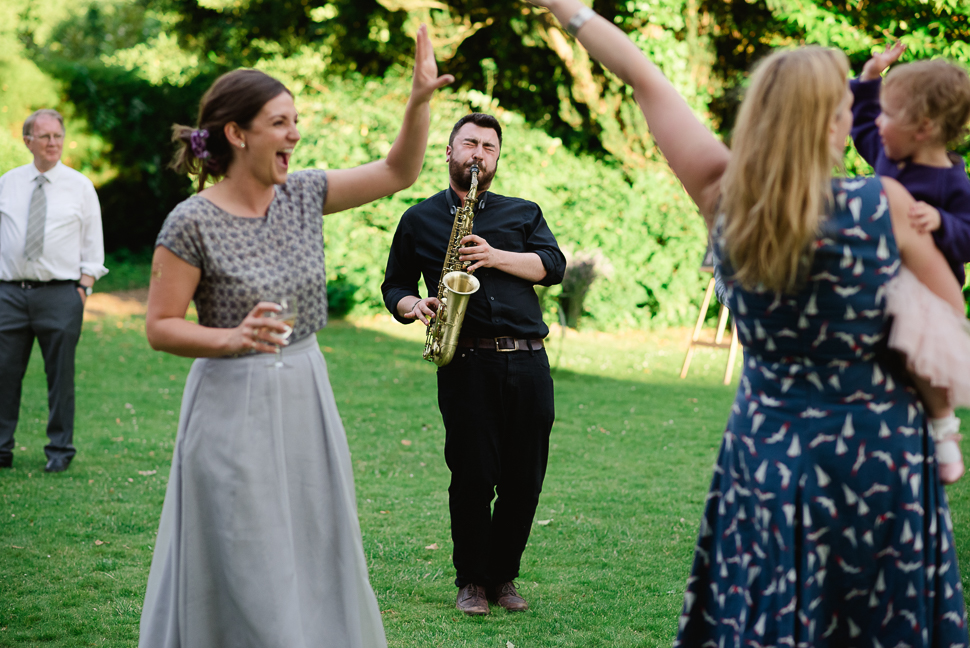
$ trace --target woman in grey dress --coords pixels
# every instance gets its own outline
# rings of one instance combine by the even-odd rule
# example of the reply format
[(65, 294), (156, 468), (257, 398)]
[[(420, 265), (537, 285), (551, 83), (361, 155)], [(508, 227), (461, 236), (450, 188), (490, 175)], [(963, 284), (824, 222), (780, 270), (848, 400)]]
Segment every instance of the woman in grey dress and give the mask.
[[(203, 98), (197, 128), (175, 127), (175, 139), (182, 144), (174, 166), (198, 174), (200, 192), (177, 206), (164, 223), (155, 251), (146, 325), (147, 338), (154, 349), (196, 358), (186, 382), (174, 455), (142, 614), (140, 644), (141, 648), (299, 648), (310, 647), (369, 648), (386, 646), (377, 601), (370, 587), (357, 517), (350, 455), (315, 332), (325, 325), (327, 310), (321, 215), (356, 207), (410, 186), (417, 177), (423, 161), (430, 118), (429, 102), (434, 92), (454, 79), (439, 75), (425, 27), (418, 31), (413, 86), (399, 135), (385, 159), (348, 170), (287, 172), (290, 156), (300, 137), (293, 97), (280, 82), (256, 70), (237, 70), (218, 79)], [(280, 367), (272, 355), (287, 326), (275, 317), (279, 295), (296, 295), (299, 312)], [(198, 324), (185, 318), (191, 300), (197, 307)], [(203, 189), (209, 176), (219, 181)]]

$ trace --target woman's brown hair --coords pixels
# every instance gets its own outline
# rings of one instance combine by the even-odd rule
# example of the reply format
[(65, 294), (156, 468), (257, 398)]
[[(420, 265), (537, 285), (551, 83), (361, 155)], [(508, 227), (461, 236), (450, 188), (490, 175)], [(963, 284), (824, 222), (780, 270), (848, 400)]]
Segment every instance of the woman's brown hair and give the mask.
[(178, 172), (198, 175), (198, 190), (201, 191), (209, 178), (220, 178), (225, 175), (233, 158), (234, 153), (225, 135), (225, 125), (234, 122), (246, 130), (266, 103), (284, 92), (293, 95), (280, 81), (260, 71), (251, 69), (237, 69), (219, 77), (205, 93), (200, 103), (199, 114), (196, 127), (174, 124), (172, 139), (178, 147), (174, 158), (170, 166)]
[(847, 96), (848, 61), (841, 51), (812, 46), (772, 54), (757, 67), (739, 113), (732, 141), (732, 156), (722, 180), (722, 206), (725, 216), (725, 247), (737, 279), (747, 289), (762, 288), (778, 292), (794, 292), (812, 259), (811, 242), (816, 238), (819, 226), (832, 201), (831, 172), (836, 163), (830, 141), (831, 126)]

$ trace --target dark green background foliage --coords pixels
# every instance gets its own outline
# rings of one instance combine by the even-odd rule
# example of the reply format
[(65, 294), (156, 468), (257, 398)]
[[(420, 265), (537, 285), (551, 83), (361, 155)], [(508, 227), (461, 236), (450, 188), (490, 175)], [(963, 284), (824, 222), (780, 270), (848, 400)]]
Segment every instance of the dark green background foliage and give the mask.
[[(565, 249), (598, 261), (599, 276), (586, 298), (583, 324), (604, 329), (685, 323), (692, 318), (706, 279), (696, 272), (704, 246), (704, 231), (696, 212), (663, 162), (627, 89), (588, 57), (547, 14), (519, 0), (334, 0), (0, 0), (0, 127), (0, 171), (29, 160), (17, 133), (24, 117), (34, 108), (53, 105), (68, 116), (67, 162), (89, 174), (100, 188), (108, 250), (148, 250), (166, 213), (191, 192), (190, 182), (168, 170), (171, 123), (192, 123), (201, 93), (218, 74), (239, 66), (257, 66), (285, 79), (296, 94), (304, 136), (294, 166), (342, 167), (367, 162), (385, 154), (396, 133), (406, 97), (414, 30), (427, 22), (442, 69), (459, 80), (436, 99), (427, 169), (413, 189), (327, 221), (326, 230), (332, 293), (346, 309), (379, 310), (379, 284), (389, 238), (403, 209), (445, 186), (444, 143), (452, 122), (470, 109), (496, 113), (510, 129), (495, 190), (538, 201)], [(594, 0), (593, 8), (620, 26), (664, 71), (698, 114), (727, 140), (747, 73), (754, 62), (773, 48), (816, 42), (845, 49), (857, 71), (872, 51), (899, 37), (909, 45), (908, 59), (945, 55), (967, 66), (968, 3), (951, 0), (906, 0), (898, 2), (779, 0)], [(848, 171), (866, 172), (865, 164), (850, 153)], [(555, 318), (556, 288), (543, 301)]]

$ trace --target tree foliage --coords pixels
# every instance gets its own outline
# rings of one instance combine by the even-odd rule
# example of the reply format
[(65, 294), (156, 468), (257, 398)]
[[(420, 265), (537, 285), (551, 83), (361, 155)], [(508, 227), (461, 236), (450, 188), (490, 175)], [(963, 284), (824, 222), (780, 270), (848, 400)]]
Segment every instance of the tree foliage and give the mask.
[[(69, 116), (70, 162), (96, 178), (104, 207), (108, 248), (150, 246), (165, 214), (191, 191), (187, 180), (167, 170), (170, 124), (192, 122), (202, 90), (220, 73), (241, 66), (261, 67), (288, 80), (297, 95), (305, 126), (296, 164), (341, 168), (383, 156), (397, 129), (417, 25), (428, 24), (442, 71), (454, 74), (458, 82), (438, 99), (427, 171), (413, 189), (327, 223), (327, 244), (332, 277), (351, 288), (359, 307), (376, 308), (381, 252), (403, 208), (442, 187), (444, 170), (435, 150), (457, 116), (468, 110), (491, 111), (508, 119), (510, 138), (503, 154), (501, 190), (538, 201), (564, 244), (577, 253), (599, 254), (615, 274), (595, 284), (587, 302), (587, 321), (603, 328), (687, 321), (704, 283), (696, 271), (704, 245), (703, 229), (693, 207), (663, 163), (628, 89), (589, 57), (546, 12), (516, 0), (0, 0), (0, 74), (5, 104), (0, 115), (0, 168), (25, 161), (16, 130), (30, 109), (56, 104)], [(964, 0), (592, 0), (593, 8), (624, 30), (670, 79), (701, 118), (728, 140), (736, 108), (752, 65), (773, 48), (815, 43), (842, 48), (858, 71), (871, 52), (898, 38), (909, 45), (908, 59), (945, 56), (970, 67), (967, 20), (970, 5)], [(849, 170), (864, 170), (864, 163), (850, 151)]]
[[(678, 323), (690, 317), (688, 296), (704, 288), (695, 267), (704, 246), (704, 225), (676, 180), (659, 162), (635, 176), (633, 185), (622, 168), (601, 163), (591, 155), (569, 152), (560, 140), (528, 125), (518, 113), (481, 103), (489, 99), (476, 91), (443, 92), (434, 102), (429, 147), (422, 172), (414, 187), (349, 212), (327, 216), (324, 225), (330, 283), (356, 287), (357, 309), (375, 312), (383, 308), (379, 289), (393, 233), (404, 210), (448, 186), (445, 147), (453, 124), (473, 106), (494, 113), (503, 123), (504, 145), (493, 190), (506, 195), (524, 196), (538, 203), (563, 249), (572, 254), (597, 250), (604, 279), (594, 283), (586, 301), (587, 324), (604, 328), (633, 327)], [(260, 66), (296, 91), (303, 138), (294, 155), (293, 167), (346, 168), (386, 155), (396, 134), (409, 87), (409, 75), (401, 68), (389, 72), (381, 83), (356, 74), (322, 85), (289, 61), (273, 61)], [(554, 287), (544, 296), (547, 315), (555, 322), (559, 287)]]

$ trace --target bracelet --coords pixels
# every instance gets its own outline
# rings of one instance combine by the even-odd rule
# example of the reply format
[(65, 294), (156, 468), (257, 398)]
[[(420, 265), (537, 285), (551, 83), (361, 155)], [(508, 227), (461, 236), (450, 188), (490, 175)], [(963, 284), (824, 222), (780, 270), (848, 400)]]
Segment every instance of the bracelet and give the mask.
[(566, 30), (571, 36), (575, 37), (579, 29), (591, 18), (597, 14), (592, 8), (584, 7), (572, 17), (566, 26)]

